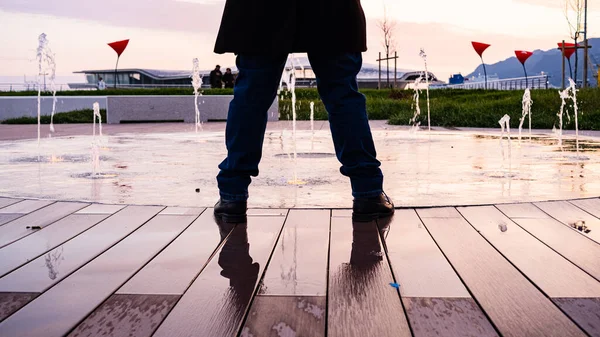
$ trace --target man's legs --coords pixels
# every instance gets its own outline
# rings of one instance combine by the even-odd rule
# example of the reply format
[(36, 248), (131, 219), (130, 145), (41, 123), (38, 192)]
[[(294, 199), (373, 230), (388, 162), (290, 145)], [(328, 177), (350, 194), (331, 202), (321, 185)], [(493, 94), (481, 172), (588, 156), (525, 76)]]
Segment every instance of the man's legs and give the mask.
[(376, 158), (376, 152), (366, 112), (366, 99), (358, 90), (356, 77), (362, 66), (362, 57), (360, 53), (340, 53), (334, 54), (308, 53), (309, 59), (317, 78), (318, 90), (328, 112), (331, 131), (337, 157), (342, 165), (340, 170), (342, 174), (349, 177), (351, 181), (352, 193), (355, 198), (368, 198), (380, 196), (383, 191), (383, 175), (380, 169), (380, 163)]
[(230, 104), (226, 129), (226, 144), (228, 152), (227, 158), (219, 165), (220, 172), (217, 177), (221, 199), (229, 201), (246, 201), (248, 197), (248, 187), (251, 181), (251, 176), (257, 176), (259, 172), (258, 167), (262, 154), (264, 135), (268, 118), (268, 110), (276, 96), (281, 77), (287, 58), (287, 54), (272, 56), (239, 54), (236, 61), (239, 72), (234, 90), (234, 98)]

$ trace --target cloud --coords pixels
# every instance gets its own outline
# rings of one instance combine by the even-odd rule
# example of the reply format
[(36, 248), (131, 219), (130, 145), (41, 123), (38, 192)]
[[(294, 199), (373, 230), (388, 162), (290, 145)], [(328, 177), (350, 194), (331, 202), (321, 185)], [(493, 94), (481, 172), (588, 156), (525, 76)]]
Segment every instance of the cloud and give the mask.
[(2, 0), (0, 4), (0, 10), (17, 13), (39, 14), (97, 22), (101, 24), (147, 29), (208, 33), (215, 34), (218, 30), (224, 6), (224, 1), (218, 0), (189, 0), (185, 1), (179, 0), (104, 0), (100, 1), (68, 0), (41, 1), (37, 0)]

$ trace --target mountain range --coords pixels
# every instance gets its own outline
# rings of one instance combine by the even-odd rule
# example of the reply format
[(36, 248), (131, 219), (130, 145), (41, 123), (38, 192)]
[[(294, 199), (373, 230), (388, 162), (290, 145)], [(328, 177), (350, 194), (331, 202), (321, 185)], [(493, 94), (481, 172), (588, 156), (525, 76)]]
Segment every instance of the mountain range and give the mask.
[[(562, 66), (561, 57), (561, 52), (556, 44), (554, 48), (547, 50), (535, 50), (530, 58), (526, 61), (526, 68), (529, 76), (540, 75), (542, 72), (549, 75), (549, 80), (551, 85), (557, 87), (561, 87), (561, 70)], [(493, 64), (486, 64), (487, 72), (488, 75), (496, 75), (500, 78), (512, 78), (524, 76), (522, 65), (515, 56)], [(597, 74), (598, 69), (596, 65), (600, 63), (600, 38), (590, 38), (588, 44), (593, 47), (589, 51), (590, 59), (595, 67), (588, 66), (590, 85), (597, 86), (597, 78), (593, 77), (592, 74)], [(579, 61), (577, 78), (580, 82), (583, 77), (583, 50), (579, 50)], [(483, 66), (479, 65), (468, 77), (483, 75)], [(575, 68), (575, 55), (572, 55), (571, 60), (574, 74)], [(568, 63), (566, 63), (566, 78), (570, 77)], [(568, 43), (573, 41), (564, 41)]]

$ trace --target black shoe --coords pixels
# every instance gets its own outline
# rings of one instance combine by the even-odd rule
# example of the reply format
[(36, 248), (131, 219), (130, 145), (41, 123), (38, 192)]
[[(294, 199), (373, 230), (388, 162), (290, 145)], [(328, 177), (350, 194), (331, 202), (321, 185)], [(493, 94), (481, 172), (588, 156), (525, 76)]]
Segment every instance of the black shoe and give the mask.
[(221, 198), (217, 203), (214, 208), (214, 215), (216, 218), (225, 222), (234, 223), (241, 223), (247, 221), (246, 213), (247, 209), (247, 201), (234, 201), (224, 200)]
[(394, 213), (394, 205), (390, 198), (384, 193), (376, 197), (368, 198), (355, 198), (353, 204), (353, 220), (360, 222), (367, 222), (378, 219), (392, 216)]

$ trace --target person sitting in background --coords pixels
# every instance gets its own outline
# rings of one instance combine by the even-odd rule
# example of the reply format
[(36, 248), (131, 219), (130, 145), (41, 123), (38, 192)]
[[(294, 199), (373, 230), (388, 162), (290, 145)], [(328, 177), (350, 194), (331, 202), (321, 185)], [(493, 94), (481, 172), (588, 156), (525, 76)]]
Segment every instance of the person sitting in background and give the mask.
[(105, 90), (106, 88), (106, 84), (101, 76), (99, 79), (98, 85), (97, 83), (98, 90)]
[(233, 88), (234, 86), (234, 77), (232, 73), (230, 68), (228, 68), (227, 67), (226, 72), (223, 76), (223, 81), (226, 89), (227, 88)]
[(223, 75), (221, 71), (220, 70), (220, 65), (216, 65), (215, 69), (214, 70), (210, 72), (210, 80), (211, 88), (222, 88), (222, 79)]

